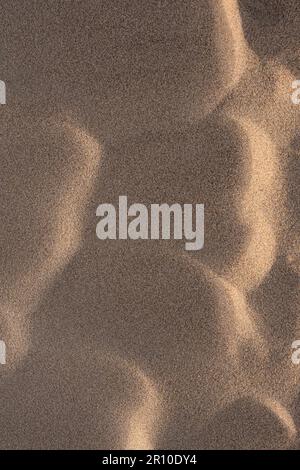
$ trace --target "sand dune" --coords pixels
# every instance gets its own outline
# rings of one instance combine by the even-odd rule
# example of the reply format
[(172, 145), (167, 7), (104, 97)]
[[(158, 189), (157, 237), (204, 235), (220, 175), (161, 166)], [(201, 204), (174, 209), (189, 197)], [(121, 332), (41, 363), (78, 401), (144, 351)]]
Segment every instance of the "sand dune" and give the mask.
[[(291, 363), (291, 343), (299, 338), (299, 204), (297, 127), (300, 123), (300, 112), (290, 101), (291, 84), (297, 67), (291, 65), (297, 28), (288, 21), (292, 41), (274, 57), (276, 48), (272, 46), (269, 57), (262, 44), (265, 40), (248, 4), (234, 0), (160, 1), (107, 2), (90, 0), (74, 4), (44, 1), (43, 10), (29, 11), (25, 2), (7, 3), (0, 21), (6, 45), (3, 64), (10, 92), (9, 104), (1, 108), (1, 138), (0, 213), (4, 222), (0, 230), (1, 282), (0, 338), (7, 343), (7, 366), (0, 365), (1, 448), (97, 448), (107, 449), (288, 448), (295, 445), (299, 423), (298, 398), (300, 369)], [(103, 202), (116, 203), (122, 193), (133, 203), (205, 203), (205, 248), (198, 253), (187, 254), (181, 241), (99, 241), (96, 237), (96, 207)], [(273, 22), (269, 24), (265, 37), (269, 37)]]

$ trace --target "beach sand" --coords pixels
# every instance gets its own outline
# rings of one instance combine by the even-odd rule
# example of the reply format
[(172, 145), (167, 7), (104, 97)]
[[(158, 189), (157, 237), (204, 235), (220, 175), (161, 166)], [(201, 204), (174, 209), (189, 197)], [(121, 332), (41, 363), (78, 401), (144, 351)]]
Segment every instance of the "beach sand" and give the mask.
[[(300, 339), (299, 306), (299, 150), (300, 108), (291, 102), (292, 82), (300, 76), (299, 48), (300, 14), (299, 1), (174, 0), (70, 1), (16, 2), (1, 0), (1, 74), (7, 88), (7, 105), (1, 105), (0, 240), (1, 277), (0, 339), (6, 342), (7, 363), (0, 366), (0, 449), (285, 449), (297, 447), (300, 418), (299, 407), (300, 367), (292, 364), (292, 342)], [(127, 195), (129, 203), (205, 204), (205, 246), (198, 252), (186, 252), (182, 240), (98, 240), (96, 236), (96, 207), (102, 203), (116, 204), (120, 195)]]

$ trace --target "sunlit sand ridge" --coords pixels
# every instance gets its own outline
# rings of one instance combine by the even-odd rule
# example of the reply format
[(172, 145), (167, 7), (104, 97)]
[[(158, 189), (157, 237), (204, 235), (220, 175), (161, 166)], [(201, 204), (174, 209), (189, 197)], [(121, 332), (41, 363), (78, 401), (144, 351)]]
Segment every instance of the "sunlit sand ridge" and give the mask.
[(28, 346), (31, 313), (37, 306), (47, 288), (77, 250), (81, 240), (86, 201), (92, 187), (101, 153), (99, 144), (68, 118), (59, 116), (38, 120), (35, 115), (21, 113), (17, 110), (13, 113), (4, 109), (3, 114), (3, 124), (7, 132), (1, 142), (2, 168), (1, 183), (2, 214), (6, 221), (1, 230), (1, 258), (3, 265), (1, 276), (1, 324), (1, 338), (7, 342), (9, 359), (7, 369), (14, 368), (25, 354)]

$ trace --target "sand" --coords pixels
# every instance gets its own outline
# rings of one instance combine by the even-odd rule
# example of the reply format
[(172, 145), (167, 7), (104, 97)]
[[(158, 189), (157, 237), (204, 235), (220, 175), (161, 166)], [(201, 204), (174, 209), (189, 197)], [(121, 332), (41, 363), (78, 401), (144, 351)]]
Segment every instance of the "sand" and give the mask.
[[(1, 0), (1, 77), (7, 88), (7, 105), (1, 105), (0, 243), (1, 275), (0, 339), (7, 344), (7, 363), (0, 366), (0, 449), (283, 449), (296, 448), (300, 421), (299, 406), (300, 367), (291, 363), (292, 343), (300, 338), (299, 309), (299, 147), (300, 109), (291, 102), (292, 82), (299, 77), (300, 2), (213, 0), (183, 1), (176, 0), (72, 1), (12, 2)], [(205, 244), (202, 250), (188, 254), (182, 241), (130, 240), (98, 240), (96, 236), (96, 207), (102, 203), (118, 204), (119, 195), (127, 195), (129, 203), (205, 204)]]

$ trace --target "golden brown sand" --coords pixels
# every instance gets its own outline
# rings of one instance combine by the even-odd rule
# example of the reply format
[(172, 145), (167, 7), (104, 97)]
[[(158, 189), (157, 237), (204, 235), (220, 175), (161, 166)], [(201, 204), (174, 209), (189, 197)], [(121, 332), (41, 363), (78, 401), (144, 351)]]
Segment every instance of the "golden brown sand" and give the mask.
[[(300, 70), (297, 50), (299, 37), (300, 9), (297, 1), (277, 2), (222, 0), (152, 0), (63, 2), (46, 0), (34, 3), (4, 1), (0, 20), (3, 75), (8, 91), (7, 105), (0, 108), (1, 129), (0, 228), (1, 284), (0, 337), (7, 344), (7, 365), (0, 365), (0, 448), (194, 449), (227, 448), (284, 449), (298, 445), (300, 367), (291, 363), (291, 343), (299, 337), (299, 149), (300, 109), (291, 103), (291, 85)], [(100, 241), (95, 237), (96, 207), (103, 202), (116, 203), (123, 193), (132, 203), (205, 203), (205, 248), (199, 252), (187, 253), (179, 241)]]

